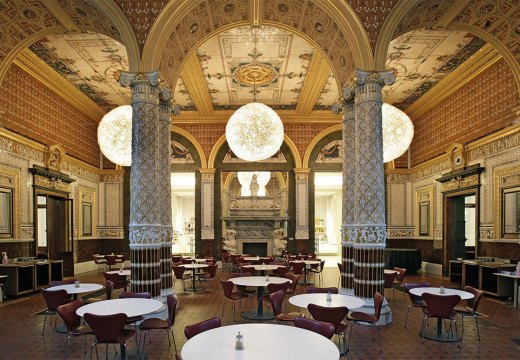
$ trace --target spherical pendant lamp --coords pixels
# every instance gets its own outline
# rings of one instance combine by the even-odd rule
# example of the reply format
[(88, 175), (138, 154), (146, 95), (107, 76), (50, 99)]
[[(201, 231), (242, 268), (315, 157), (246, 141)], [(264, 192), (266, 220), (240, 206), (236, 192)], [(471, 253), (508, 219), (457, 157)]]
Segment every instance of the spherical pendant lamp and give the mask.
[(389, 104), (383, 103), (382, 108), (382, 119), (383, 141), (383, 157), (385, 163), (393, 160), (404, 154), (411, 144), (414, 134), (414, 127), (412, 122), (408, 116), (401, 110)]
[(282, 121), (276, 112), (268, 106), (261, 103), (253, 102), (240, 107), (230, 118), (226, 126), (226, 138), (230, 148), (236, 156), (244, 160), (253, 162), (266, 159), (276, 154), (283, 142), (284, 136), (284, 130)]
[(131, 166), (131, 151), (132, 129), (132, 105), (124, 105), (116, 108), (107, 113), (102, 119), (98, 127), (98, 143), (102, 152), (109, 160), (118, 165), (125, 166)]

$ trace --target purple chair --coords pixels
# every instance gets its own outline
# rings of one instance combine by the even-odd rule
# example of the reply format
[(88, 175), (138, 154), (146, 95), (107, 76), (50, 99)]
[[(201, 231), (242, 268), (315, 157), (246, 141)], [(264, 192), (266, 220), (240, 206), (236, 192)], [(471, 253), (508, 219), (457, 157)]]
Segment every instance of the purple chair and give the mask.
[[(246, 298), (249, 296), (245, 293), (239, 291), (233, 292), (234, 283), (231, 281), (227, 281), (220, 279), (220, 280), (225, 298), (232, 300), (233, 312), (233, 321), (235, 321), (235, 306), (236, 300), (240, 300), (240, 306), (242, 309), (242, 306), (241, 299)], [(222, 317), (224, 313), (224, 311), (225, 301), (224, 301), (222, 309)]]
[(362, 312), (353, 312), (348, 315), (347, 320), (352, 322), (349, 337), (349, 347), (353, 326), (353, 325), (359, 323), (368, 324), (372, 325), (372, 337), (374, 342), (373, 326), (377, 326), (380, 348), (381, 353), (383, 352), (382, 349), (379, 327), (377, 323), (379, 321), (383, 300), (384, 299), (383, 295), (378, 292), (376, 292), (373, 299), (374, 303), (374, 314), (372, 315)]
[(68, 298), (67, 291), (62, 289), (63, 290), (50, 290), (41, 288), (41, 293), (47, 305), (47, 309), (44, 313), (45, 317), (44, 319), (44, 323), (42, 331), (42, 337), (45, 331), (46, 323), (47, 316), (55, 316), (55, 329), (56, 327), (56, 320), (57, 310), (58, 306), (62, 305), (68, 302)]
[(185, 326), (184, 333), (185, 335), (188, 340), (194, 336), (205, 331), (212, 329), (217, 328), (221, 326), (221, 319), (218, 317), (213, 317), (211, 318), (203, 321), (190, 325)]
[[(450, 320), (450, 327), (448, 330), (448, 334), (450, 333), (451, 325), (454, 324), (456, 336), (458, 339), (458, 332), (455, 317), (457, 314), (454, 310), (455, 306), (460, 302), (461, 298), (459, 295), (444, 295), (427, 293), (423, 293), (422, 297), (428, 307), (422, 309), (424, 315), (421, 330), (422, 338), (422, 342), (424, 342), (425, 329), (428, 319), (433, 318), (439, 319), (437, 327), (442, 327), (441, 319)], [(442, 328), (438, 328), (437, 330), (440, 335), (442, 332)], [(460, 347), (460, 345), (457, 341), (457, 346)]]
[(172, 328), (175, 322), (175, 315), (177, 303), (177, 299), (171, 294), (167, 296), (168, 317), (167, 321), (159, 318), (150, 318), (143, 320), (139, 326), (140, 330), (145, 332), (144, 336), (143, 347), (142, 351), (144, 355), (144, 349), (146, 341), (146, 337), (147, 333), (151, 344), (149, 332), (151, 330), (159, 330), (161, 329), (166, 330), (168, 336), (169, 346), (171, 346), (170, 337), (170, 331), (174, 345), (175, 351), (177, 354), (177, 351), (174, 334)]
[[(343, 306), (337, 307), (325, 307), (311, 303), (307, 306), (308, 310), (314, 319), (319, 321), (331, 323), (335, 326), (335, 333), (338, 337), (338, 344), (340, 347), (340, 351), (343, 355), (346, 351), (346, 333), (347, 325), (343, 323), (343, 321), (347, 315), (349, 311), (347, 307)], [(341, 338), (343, 338), (343, 349), (341, 346)]]
[[(92, 354), (92, 347), (96, 347), (96, 354), (98, 358), (97, 344), (120, 344), (122, 348), (121, 349), (126, 352), (126, 341), (135, 335), (135, 330), (131, 329), (124, 329), (127, 322), (127, 315), (123, 313), (119, 313), (110, 315), (97, 315), (89, 313), (85, 313), (83, 317), (92, 330), (95, 338), (94, 342), (91, 346), (91, 356)], [(108, 358), (107, 352), (108, 346), (105, 351), (106, 358)]]
[(310, 287), (307, 289), (307, 293), (323, 293), (338, 294), (339, 292), (338, 288), (336, 287), (328, 287), (324, 288), (314, 287)]
[(414, 288), (425, 287), (430, 287), (430, 284), (427, 282), (422, 282), (418, 283), (406, 283), (402, 285), (405, 289), (407, 294), (408, 294), (410, 301), (410, 305), (408, 305), (408, 306), (405, 323), (404, 327), (406, 328), (409, 312), (410, 308), (414, 307), (416, 308), (420, 308), (422, 309), (427, 307), (426, 303), (423, 300), (421, 296), (418, 296), (411, 293), (410, 290)]
[(334, 336), (335, 332), (335, 326), (330, 323), (302, 317), (296, 317), (294, 321), (295, 326), (301, 328), (315, 332), (330, 339)]
[[(76, 314), (76, 310), (85, 304), (82, 299), (78, 299), (74, 301), (63, 305), (58, 306), (57, 311), (60, 316), (64, 322), (67, 328), (68, 335), (66, 341), (66, 348), (65, 357), (68, 349), (68, 342), (71, 337), (89, 335), (89, 334), (93, 334), (92, 329), (89, 327), (81, 324), (81, 317)], [(86, 355), (86, 336), (85, 336), (84, 352)]]

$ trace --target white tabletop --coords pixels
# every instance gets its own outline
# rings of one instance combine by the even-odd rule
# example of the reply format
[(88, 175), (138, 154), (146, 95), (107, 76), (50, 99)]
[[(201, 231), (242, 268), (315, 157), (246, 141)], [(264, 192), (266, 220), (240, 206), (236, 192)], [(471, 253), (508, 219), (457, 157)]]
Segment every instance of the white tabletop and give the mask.
[(195, 260), (195, 262), (199, 263), (203, 263), (207, 261), (208, 260), (212, 260), (210, 259), (201, 258), (197, 258), (193, 260)]
[(280, 267), (285, 265), (275, 265), (267, 264), (269, 265), (258, 264), (255, 264), (251, 265), (246, 265), (242, 267), (247, 268), (254, 268), (255, 270), (262, 271), (275, 270)]
[(514, 278), (519, 279), (520, 279), (520, 275), (516, 275), (516, 273), (511, 274), (501, 273), (494, 273), (494, 275), (495, 275), (511, 278), (516, 279)]
[(289, 302), (294, 305), (301, 308), (306, 308), (310, 303), (326, 307), (334, 307), (345, 306), (349, 309), (359, 308), (365, 305), (365, 301), (357, 297), (340, 294), (331, 294), (332, 301), (326, 301), (327, 293), (312, 293), (310, 294), (305, 294), (295, 295), (289, 298)]
[(313, 260), (294, 260), (289, 262), (294, 263), (305, 263), (307, 265), (316, 265), (321, 263), (321, 261)]
[(266, 286), (271, 283), (281, 284), (285, 282), (292, 282), (290, 279), (278, 277), (269, 277), (269, 281), (266, 281), (266, 277), (262, 276), (248, 276), (244, 277), (239, 277), (228, 279), (236, 285), (249, 286)]
[(187, 269), (191, 269), (202, 268), (208, 267), (208, 264), (204, 264), (198, 263), (200, 264), (186, 264), (180, 265)]
[(98, 315), (109, 315), (119, 313), (124, 313), (129, 317), (139, 316), (151, 313), (158, 310), (163, 306), (162, 302), (153, 299), (133, 298), (126, 298), (124, 299), (116, 299), (96, 302), (82, 306), (76, 311), (77, 315), (83, 317), (85, 313), (92, 313)]
[(103, 288), (103, 286), (99, 284), (89, 283), (80, 283), (78, 288), (74, 285), (76, 284), (69, 284), (61, 285), (50, 287), (46, 290), (56, 291), (54, 290), (62, 290), (60, 289), (66, 290), (68, 294), (76, 294), (90, 292), (98, 290)]
[[(208, 358), (219, 359), (225, 359), (256, 360), (260, 359), (281, 360), (319, 360), (339, 359), (339, 351), (337, 347), (332, 341), (321, 335), (311, 331), (291, 326), (271, 324), (242, 324), (221, 327), (203, 332), (188, 340), (182, 348), (182, 357), (186, 360), (195, 360)], [(235, 338), (239, 331), (243, 336), (244, 350), (235, 350)]]
[(262, 260), (269, 259), (269, 257), (243, 257), (244, 260), (249, 261), (258, 261)]
[(105, 273), (112, 274), (118, 274), (122, 276), (130, 276), (131, 274), (131, 270), (114, 270), (112, 271), (108, 271)]
[(414, 288), (409, 290), (409, 292), (413, 294), (413, 295), (420, 296), (424, 293), (429, 293), (439, 295), (459, 295), (461, 298), (461, 300), (465, 300), (474, 298), (474, 295), (472, 293), (460, 290), (454, 289), (445, 288), (445, 292), (444, 294), (440, 294), (440, 288), (436, 287), (421, 287), (419, 288)]
[(384, 269), (384, 273), (387, 274), (394, 274), (398, 273), (398, 271), (386, 269)]

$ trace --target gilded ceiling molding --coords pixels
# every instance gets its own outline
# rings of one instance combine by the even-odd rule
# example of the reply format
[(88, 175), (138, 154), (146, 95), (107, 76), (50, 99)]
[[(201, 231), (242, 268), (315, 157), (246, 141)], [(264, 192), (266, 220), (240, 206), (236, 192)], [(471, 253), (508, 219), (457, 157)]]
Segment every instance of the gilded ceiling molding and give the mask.
[(195, 106), (199, 115), (203, 116), (212, 116), (214, 111), (210, 95), (208, 91), (208, 87), (197, 56), (197, 52), (193, 52), (190, 56), (186, 58), (186, 61), (181, 71), (181, 76), (187, 91)]
[(50, 67), (31, 51), (26, 48), (20, 52), (14, 63), (48, 88), (70, 103), (80, 111), (88, 116), (97, 124), (106, 113), (106, 112), (72, 84)]
[(393, 35), (397, 28), (404, 18), (406, 18), (408, 14), (417, 4), (417, 0), (401, 0), (393, 7), (381, 28), (375, 48), (374, 55), (374, 69), (377, 71), (383, 71), (387, 70), (386, 65), (388, 54), (388, 50), (390, 43), (393, 39)]
[[(152, 26), (143, 50), (142, 63), (142, 70), (161, 68), (161, 61), (172, 69), (171, 73), (163, 75), (170, 84), (175, 84), (181, 68), (183, 67), (186, 60), (184, 56), (189, 56), (201, 44), (208, 38), (228, 29), (250, 24), (250, 19), (242, 18), (229, 22), (229, 18), (236, 15), (228, 15), (220, 13), (210, 13), (215, 18), (205, 18), (200, 20), (210, 22), (217, 21), (221, 24), (218, 29), (202, 36), (194, 34), (207, 24), (189, 21), (194, 16), (191, 12), (200, 5), (201, 1), (171, 0), (163, 9)], [(312, 3), (304, 3), (297, 8), (315, 6), (310, 11), (317, 8), (321, 9), (325, 16), (332, 20), (337, 28), (333, 33), (338, 35), (335, 43), (328, 49), (321, 49), (319, 36), (313, 37), (294, 27), (282, 24), (281, 22), (263, 20), (263, 24), (286, 29), (301, 36), (322, 52), (331, 66), (332, 71), (338, 82), (338, 88), (344, 82), (348, 81), (352, 75), (353, 68), (370, 68), (373, 62), (373, 58), (369, 40), (362, 24), (352, 8), (347, 3), (330, 0), (317, 0)], [(165, 44), (169, 44), (170, 36), (174, 34), (183, 39), (188, 39), (189, 48), (178, 49), (178, 53), (172, 54), (171, 60), (163, 59), (165, 51)], [(325, 25), (318, 22), (312, 26), (312, 31), (320, 33)], [(211, 4), (211, 12), (218, 8), (218, 2)], [(345, 54), (351, 54), (352, 59), (345, 59)], [(324, 54), (329, 51), (329, 55)]]
[(442, 16), (435, 24), (434, 28), (444, 29), (448, 27), (448, 25), (452, 23), (455, 19), (466, 7), (472, 0), (456, 0), (451, 6)]
[(301, 90), (296, 108), (296, 113), (300, 115), (309, 115), (312, 111), (327, 81), (330, 71), (330, 69), (326, 60), (320, 53), (313, 55), (313, 56), (307, 69), (307, 73)]
[[(118, 30), (120, 33), (121, 39), (114, 39), (118, 41), (122, 41), (122, 44), (126, 47), (129, 67), (128, 71), (135, 72), (140, 70), (140, 53), (138, 43), (132, 28), (126, 17), (118, 6), (115, 1), (84, 0), (86, 1), (106, 15)], [(109, 34), (108, 34), (106, 35), (115, 38)]]
[(201, 168), (207, 168), (207, 162), (206, 155), (200, 143), (192, 134), (185, 130), (177, 126), (173, 125), (171, 125), (170, 130), (171, 128), (171, 131), (175, 132), (181, 135), (191, 142), (197, 151), (200, 158), (201, 164), (200, 163)]
[(435, 106), (450, 96), (456, 91), (478, 76), (502, 58), (499, 52), (493, 48), (490, 44), (486, 44), (483, 48), (449, 74), (437, 84), (429, 91), (421, 97), (414, 103), (405, 110), (411, 119), (416, 119), (428, 112)]
[[(215, 161), (217, 154), (221, 147), (226, 141), (226, 135), (224, 134), (216, 141), (211, 151), (210, 155), (208, 159), (208, 168), (215, 168)], [(294, 159), (295, 168), (301, 168), (301, 158), (297, 148), (291, 138), (284, 134), (284, 141), (287, 145)]]
[[(276, 112), (280, 117), (284, 123), (305, 123), (309, 122), (314, 123), (328, 123), (335, 124), (341, 122), (341, 115), (332, 114), (331, 111), (323, 110), (317, 110), (313, 111), (308, 115), (299, 115), (293, 110), (276, 110)], [(234, 112), (234, 110), (221, 110), (219, 111), (215, 111), (212, 116), (201, 116), (195, 111), (183, 111), (180, 115), (175, 117), (175, 123), (182, 124), (197, 124), (208, 123), (213, 124), (222, 123), (226, 123)]]
[(77, 26), (73, 19), (65, 12), (58, 2), (52, 1), (46, 1), (41, 3), (45, 4), (44, 5), (62, 25), (66, 28), (68, 32), (78, 32), (81, 30)]
[(309, 161), (310, 163), (310, 156), (315, 147), (318, 142), (326, 136), (334, 132), (338, 131), (342, 131), (342, 124), (338, 124), (327, 128), (315, 136), (308, 145), (303, 158), (303, 168), (310, 168)]

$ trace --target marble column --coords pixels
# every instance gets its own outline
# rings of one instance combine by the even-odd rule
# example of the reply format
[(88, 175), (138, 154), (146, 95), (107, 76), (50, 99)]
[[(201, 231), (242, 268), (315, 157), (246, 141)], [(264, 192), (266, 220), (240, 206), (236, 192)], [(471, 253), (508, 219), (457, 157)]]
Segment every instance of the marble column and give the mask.
[(129, 236), (132, 277), (131, 282), (131, 291), (138, 292), (150, 292), (153, 298), (159, 299), (161, 294), (161, 254), (163, 230), (158, 209), (159, 197), (159, 172), (158, 168), (159, 160), (159, 90), (158, 72), (138, 73), (122, 72), (120, 79), (121, 85), (131, 87), (133, 115), (132, 120), (132, 159), (130, 183), (130, 213)]
[(299, 168), (294, 170), (296, 179), (295, 189), (296, 195), (296, 226), (295, 230), (296, 252), (306, 251), (309, 237), (309, 218), (308, 214), (309, 200), (309, 173), (310, 169)]
[(201, 175), (201, 244), (202, 256), (213, 256), (213, 241), (215, 241), (214, 226), (214, 188), (215, 168), (206, 168), (204, 169), (200, 169)]
[(354, 287), (353, 283), (354, 277), (354, 256), (353, 239), (349, 238), (348, 228), (355, 223), (354, 218), (355, 184), (355, 173), (357, 168), (355, 160), (356, 152), (356, 143), (354, 135), (355, 129), (354, 92), (352, 87), (345, 87), (343, 95), (343, 101), (341, 108), (343, 112), (342, 125), (342, 136), (343, 148), (342, 171), (343, 178), (342, 195), (342, 225), (341, 229), (342, 241), (342, 261), (341, 284), (340, 292), (349, 295), (354, 295)]
[(384, 265), (384, 250), (386, 243), (385, 197), (382, 128), (382, 87), (386, 84), (390, 84), (394, 81), (393, 72), (369, 72), (358, 70), (355, 92), (355, 120), (354, 133), (356, 153), (354, 159), (355, 172), (354, 183), (354, 222), (346, 226), (348, 240), (353, 241), (354, 265), (354, 277), (353, 282), (355, 295), (365, 300), (368, 306), (373, 306), (373, 296), (376, 291), (384, 294), (384, 279), (383, 275)]
[(157, 207), (160, 215), (159, 218), (162, 229), (161, 260), (161, 297), (165, 298), (174, 292), (171, 264), (172, 240), (172, 234), (173, 230), (172, 219), (171, 192), (171, 171), (170, 167), (171, 161), (171, 134), (170, 130), (171, 122), (171, 91), (167, 88), (161, 88), (159, 100), (158, 149), (159, 147), (158, 162), (158, 188), (159, 194)]

